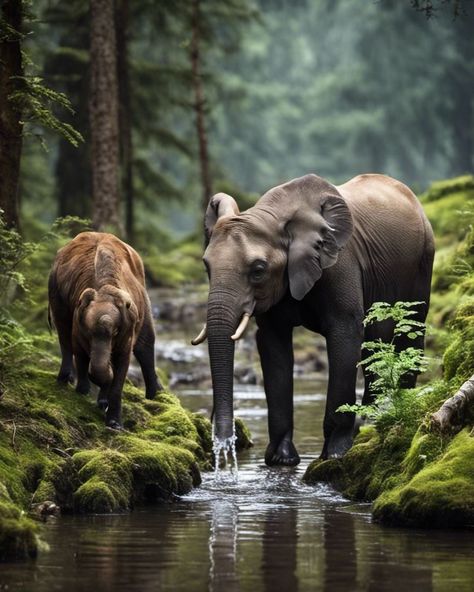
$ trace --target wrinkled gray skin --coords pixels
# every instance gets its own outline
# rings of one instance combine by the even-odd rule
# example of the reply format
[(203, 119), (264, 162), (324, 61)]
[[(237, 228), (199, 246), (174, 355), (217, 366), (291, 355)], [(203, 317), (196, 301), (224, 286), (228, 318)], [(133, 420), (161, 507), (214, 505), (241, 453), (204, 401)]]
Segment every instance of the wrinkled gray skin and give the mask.
[[(213, 387), (216, 436), (220, 439), (231, 437), (233, 429), (233, 376), (234, 342), (231, 338), (244, 313), (255, 315), (258, 327), (257, 338), (268, 408), (269, 443), (264, 457), (267, 465), (297, 465), (300, 459), (293, 443), (293, 327), (301, 325), (326, 337), (329, 366), (329, 375), (322, 458), (342, 456), (353, 443), (354, 414), (335, 413), (340, 404), (355, 404), (356, 367), (361, 357), (361, 344), (364, 339), (391, 339), (392, 328), (385, 323), (364, 330), (363, 319), (372, 302), (421, 301), (416, 318), (424, 321), (428, 310), (434, 246), (432, 230), (415, 195), (402, 183), (382, 175), (361, 175), (337, 188), (316, 175), (307, 175), (270, 190), (251, 208), (241, 214), (233, 197), (220, 193), (211, 198), (205, 217), (207, 247), (203, 258), (209, 275), (210, 286), (207, 317), (207, 330)], [(370, 401), (370, 376), (366, 374), (364, 404)], [(415, 385), (416, 376), (406, 376), (405, 386)], [(423, 347), (424, 338), (420, 338), (409, 345)], [(400, 342), (398, 346), (403, 349), (408, 344)]]

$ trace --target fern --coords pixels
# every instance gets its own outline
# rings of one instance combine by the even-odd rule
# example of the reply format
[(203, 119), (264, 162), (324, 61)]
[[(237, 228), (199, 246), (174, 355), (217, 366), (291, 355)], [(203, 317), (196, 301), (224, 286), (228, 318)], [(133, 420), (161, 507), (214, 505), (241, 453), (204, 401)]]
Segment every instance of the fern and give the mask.
[(411, 372), (421, 373), (427, 370), (428, 361), (422, 349), (409, 347), (401, 351), (397, 351), (396, 340), (402, 336), (412, 340), (424, 334), (425, 324), (411, 318), (417, 314), (413, 308), (422, 302), (397, 302), (393, 305), (383, 302), (376, 302), (370, 308), (364, 321), (364, 326), (377, 322), (390, 321), (394, 322), (393, 336), (390, 342), (384, 342), (380, 340), (364, 342), (363, 347), (370, 354), (358, 363), (375, 377), (371, 384), (371, 391), (374, 396), (374, 402), (370, 405), (343, 405), (338, 408), (337, 412), (353, 412), (362, 417), (373, 419), (379, 419), (384, 413), (397, 412), (400, 403), (405, 400), (401, 383), (403, 376)]

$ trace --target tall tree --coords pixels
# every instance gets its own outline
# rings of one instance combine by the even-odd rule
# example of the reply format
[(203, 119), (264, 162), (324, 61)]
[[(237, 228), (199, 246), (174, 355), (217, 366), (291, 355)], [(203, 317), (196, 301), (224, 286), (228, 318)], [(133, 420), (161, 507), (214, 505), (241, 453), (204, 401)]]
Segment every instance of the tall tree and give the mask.
[(209, 199), (212, 194), (212, 186), (209, 162), (208, 143), (207, 139), (205, 115), (205, 98), (202, 80), (201, 33), (201, 0), (192, 0), (191, 31), (190, 57), (192, 72), (192, 81), (194, 97), (193, 107), (195, 112), (195, 122), (198, 141), (202, 191), (202, 210), (206, 210)]
[(23, 125), (21, 119), (21, 108), (18, 102), (12, 100), (12, 95), (19, 90), (23, 74), (21, 46), (22, 0), (4, 0), (1, 9), (0, 46), (0, 188), (0, 207), (3, 211), (5, 223), (8, 228), (19, 226), (19, 212), (18, 203), (20, 163), (22, 146), (22, 135)]
[(93, 209), (92, 216), (94, 226), (98, 229), (108, 228), (121, 234), (120, 202), (119, 197), (119, 136), (116, 38), (113, 0), (90, 0), (90, 84), (89, 107)]
[(133, 242), (134, 234), (134, 200), (133, 165), (132, 120), (130, 93), (129, 34), (130, 13), (128, 0), (118, 0), (116, 7), (116, 22), (119, 102), (119, 123), (120, 145), (121, 171), (122, 190), (125, 204), (125, 230), (128, 242)]

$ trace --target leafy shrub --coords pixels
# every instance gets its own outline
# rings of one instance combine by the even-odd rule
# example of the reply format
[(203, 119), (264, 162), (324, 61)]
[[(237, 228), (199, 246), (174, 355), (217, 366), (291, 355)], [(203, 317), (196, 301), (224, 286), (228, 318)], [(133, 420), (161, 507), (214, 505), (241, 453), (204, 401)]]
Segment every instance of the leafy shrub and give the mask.
[(390, 342), (384, 342), (379, 339), (375, 341), (364, 342), (363, 346), (370, 354), (358, 364), (363, 367), (375, 377), (371, 384), (371, 389), (375, 401), (370, 405), (343, 405), (338, 408), (338, 412), (354, 412), (360, 416), (372, 419), (378, 419), (387, 413), (401, 413), (410, 403), (411, 398), (401, 387), (403, 377), (410, 373), (417, 373), (424, 372), (427, 367), (427, 360), (422, 349), (411, 347), (399, 351), (396, 344), (397, 340), (403, 337), (413, 340), (422, 335), (426, 324), (411, 318), (418, 313), (412, 308), (422, 303), (418, 302), (397, 302), (393, 305), (383, 302), (376, 302), (370, 308), (364, 321), (364, 326), (377, 322), (394, 321), (393, 337)]

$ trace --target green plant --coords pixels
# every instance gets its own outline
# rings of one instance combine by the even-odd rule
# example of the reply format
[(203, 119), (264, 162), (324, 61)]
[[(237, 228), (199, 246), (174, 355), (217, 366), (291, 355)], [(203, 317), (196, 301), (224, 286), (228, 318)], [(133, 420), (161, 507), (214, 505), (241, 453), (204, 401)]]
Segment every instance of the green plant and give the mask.
[(370, 386), (375, 399), (371, 405), (343, 405), (338, 408), (338, 412), (355, 412), (357, 415), (371, 419), (378, 419), (383, 415), (391, 412), (400, 413), (402, 407), (409, 405), (410, 397), (406, 398), (406, 393), (401, 386), (403, 377), (410, 373), (417, 373), (424, 372), (427, 368), (427, 360), (422, 349), (409, 347), (399, 352), (396, 341), (405, 338), (414, 340), (424, 333), (425, 323), (410, 318), (417, 314), (413, 308), (422, 303), (418, 302), (397, 302), (393, 305), (383, 302), (376, 302), (371, 306), (364, 321), (364, 326), (377, 322), (383, 322), (390, 321), (394, 323), (392, 341), (384, 342), (380, 339), (363, 343), (363, 349), (370, 353), (358, 364), (375, 377)]

